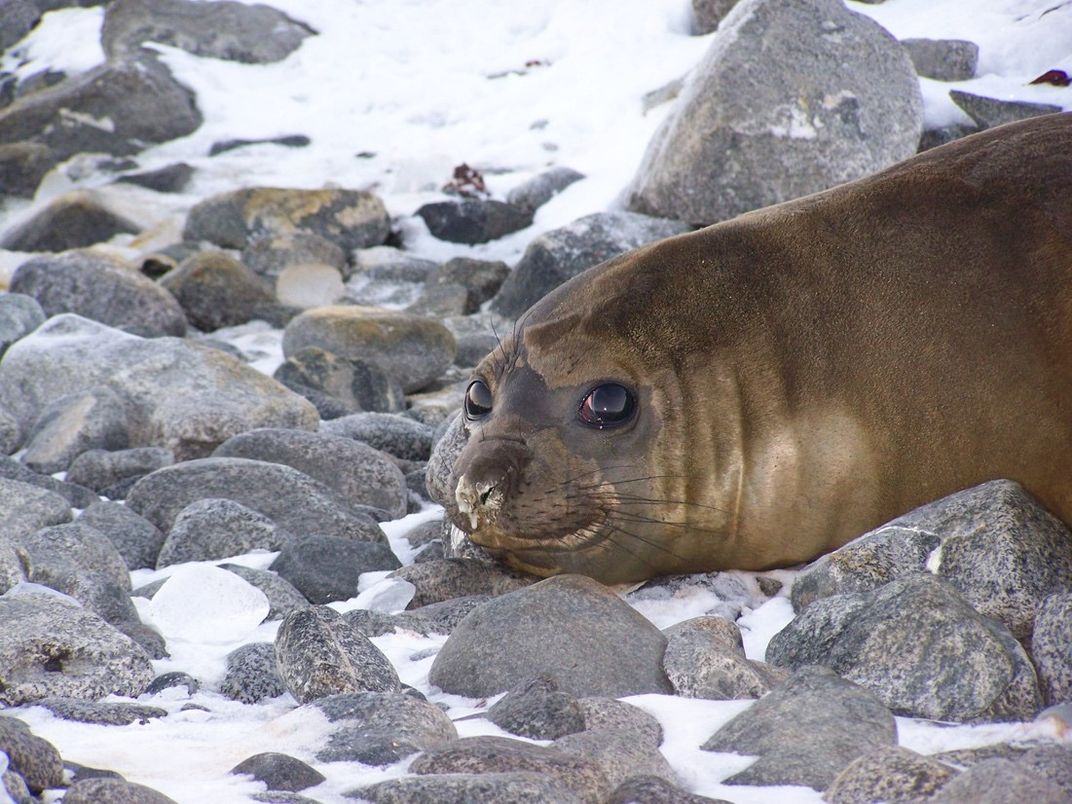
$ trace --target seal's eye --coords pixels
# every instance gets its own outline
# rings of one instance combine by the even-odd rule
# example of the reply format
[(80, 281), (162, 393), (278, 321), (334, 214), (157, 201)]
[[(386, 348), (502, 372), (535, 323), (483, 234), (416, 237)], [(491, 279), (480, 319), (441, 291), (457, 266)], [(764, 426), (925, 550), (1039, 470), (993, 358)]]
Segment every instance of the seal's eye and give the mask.
[(583, 399), (578, 414), (582, 423), (601, 429), (622, 424), (631, 418), (636, 407), (635, 397), (625, 386), (615, 383), (607, 383), (592, 389)]
[(492, 411), (492, 395), (491, 391), (485, 382), (479, 379), (471, 382), (466, 391), (464, 402), (464, 408), (467, 418), (471, 420), (483, 417)]

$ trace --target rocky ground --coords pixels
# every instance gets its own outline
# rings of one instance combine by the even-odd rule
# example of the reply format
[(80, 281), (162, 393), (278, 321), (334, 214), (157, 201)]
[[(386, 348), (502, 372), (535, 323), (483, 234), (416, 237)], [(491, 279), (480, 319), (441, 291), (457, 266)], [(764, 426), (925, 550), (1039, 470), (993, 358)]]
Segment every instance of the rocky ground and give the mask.
[[(241, 64), (276, 64), (322, 33), (269, 6), (181, 0), (112, 0), (103, 10), (103, 64), (81, 73), (0, 74), (0, 193), (20, 211), (0, 236), (12, 272), (0, 300), (0, 593), (0, 751), (8, 758), (2, 784), (13, 801), (151, 802), (173, 800), (106, 767), (80, 767), (25, 725), (59, 720), (115, 730), (243, 712), (318, 732), (314, 747), (252, 754), (233, 768), (261, 782), (255, 800), (699, 802), (710, 783), (689, 774), (699, 753), (755, 756), (717, 779), (720, 796), (773, 801), (791, 785), (829, 801), (1069, 801), (1072, 788), (1072, 533), (1013, 482), (993, 481), (903, 516), (798, 573), (728, 573), (661, 579), (624, 595), (576, 575), (536, 582), (490, 562), (452, 535), (434, 506), (449, 494), (449, 467), (466, 434), (458, 413), (469, 370), (537, 298), (577, 273), (624, 250), (873, 172), (926, 148), (1002, 122), (1072, 106), (1061, 69), (1043, 80), (1055, 103), (1012, 101), (953, 90), (960, 121), (928, 126), (921, 86), (971, 79), (980, 53), (971, 41), (896, 38), (835, 0), (694, 2), (697, 35), (720, 28), (694, 72), (643, 99), (665, 117), (623, 196), (624, 208), (597, 211), (531, 238), (513, 266), (466, 248), (526, 235), (542, 208), (586, 178), (566, 165), (551, 166), (494, 198), (481, 171), (460, 165), (437, 198), (400, 218), (373, 189), (243, 186), (197, 199), (175, 227), (148, 228), (121, 213), (99, 178), (163, 197), (182, 192), (198, 170), (183, 162), (142, 170), (146, 149), (193, 133), (203, 123), (196, 95), (176, 79), (149, 42)], [(693, 709), (699, 736), (680, 751), (646, 700), (759, 701), (710, 721)], [(57, 0), (0, 0), (0, 46), (12, 54)], [(1020, 724), (977, 733), (969, 748), (927, 750), (910, 736), (929, 724)], [(764, 645), (753, 641), (748, 617), (766, 606), (793, 620)], [(311, 144), (298, 135), (213, 143), (217, 155), (265, 145), (298, 151)], [(191, 643), (228, 644), (217, 674), (189, 656)], [(406, 235), (414, 230), (459, 249), (453, 259), (431, 259)], [(82, 171), (96, 183), (54, 196), (41, 188)], [(185, 617), (206, 600), (221, 604), (209, 626)], [(242, 349), (241, 331), (263, 334), (269, 350)], [(660, 604), (674, 606), (676, 624), (656, 623)], [(396, 634), (412, 640), (403, 657), (387, 648)]]

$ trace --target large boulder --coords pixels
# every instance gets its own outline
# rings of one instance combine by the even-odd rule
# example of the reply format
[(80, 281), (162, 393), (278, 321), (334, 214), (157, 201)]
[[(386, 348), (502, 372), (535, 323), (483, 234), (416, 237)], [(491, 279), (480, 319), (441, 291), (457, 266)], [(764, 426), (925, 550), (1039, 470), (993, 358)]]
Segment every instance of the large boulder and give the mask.
[(266, 283), (244, 265), (225, 253), (217, 251), (205, 251), (191, 256), (162, 278), (160, 284), (176, 298), (191, 324), (205, 332), (245, 323), (265, 312), (274, 301), (274, 297)]
[(923, 106), (916, 72), (902, 46), (876, 22), (848, 10), (840, 0), (741, 0), (722, 22), (702, 63), (693, 71), (675, 107), (651, 142), (629, 192), (629, 209), (705, 225), (868, 175), (915, 154), (922, 130)]
[(83, 191), (77, 191), (58, 197), (27, 220), (5, 232), (0, 240), (0, 248), (16, 251), (33, 252), (59, 252), (88, 246), (107, 241), (117, 234), (136, 234), (141, 230), (137, 224), (114, 212), (101, 203), (90, 193)]

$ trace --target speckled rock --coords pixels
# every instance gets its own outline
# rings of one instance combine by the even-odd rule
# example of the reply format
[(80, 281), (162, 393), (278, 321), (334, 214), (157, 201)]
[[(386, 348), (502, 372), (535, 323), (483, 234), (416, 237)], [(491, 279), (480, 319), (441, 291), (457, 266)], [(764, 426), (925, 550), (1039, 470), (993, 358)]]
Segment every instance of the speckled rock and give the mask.
[(555, 166), (535, 176), (510, 190), (507, 195), (507, 202), (516, 207), (531, 214), (569, 186), (585, 178), (584, 174), (565, 166)]
[(456, 346), (450, 331), (436, 320), (372, 307), (350, 306), (328, 306), (307, 311), (290, 322), (284, 331), (283, 348), (285, 357), (289, 357), (309, 347), (317, 347), (347, 359), (365, 361), (376, 365), (399, 382), (406, 393), (421, 389), (440, 377), (453, 360)]
[(124, 481), (134, 481), (156, 470), (174, 464), (174, 455), (170, 450), (159, 447), (138, 447), (111, 451), (102, 449), (91, 449), (80, 453), (71, 463), (67, 470), (67, 479), (71, 482), (87, 487), (106, 496), (111, 496), (108, 492)]
[(393, 632), (397, 630), (409, 631), (425, 636), (433, 634), (450, 634), (465, 617), (475, 608), (491, 599), (488, 595), (472, 595), (452, 599), (395, 614), (387, 614), (382, 612), (356, 609), (344, 614), (345, 619), (367, 636), (371, 637)]
[(464, 303), (459, 314), (466, 315), (478, 312), (482, 304), (494, 296), (510, 272), (509, 266), (500, 261), (489, 261), (457, 256), (436, 269), (425, 283), (426, 290), (446, 286), (460, 286), (464, 291)]
[(405, 396), (400, 384), (379, 366), (368, 361), (346, 359), (318, 347), (307, 347), (291, 355), (278, 367), (273, 376), (287, 387), (304, 396), (317, 405), (323, 420), (361, 411), (395, 412), (405, 408)]
[(304, 762), (286, 754), (271, 752), (265, 752), (248, 757), (231, 770), (231, 774), (246, 774), (266, 784), (268, 790), (278, 790), (296, 792), (315, 786), (325, 781), (326, 777)]
[(408, 607), (415, 609), (457, 598), (478, 595), (497, 596), (532, 585), (537, 579), (502, 566), (469, 559), (447, 559), (404, 567), (392, 575), (415, 585), (416, 593)]
[(265, 594), (271, 607), (265, 620), (274, 620), (281, 619), (291, 612), (310, 607), (310, 603), (293, 584), (274, 572), (259, 570), (234, 564), (223, 564), (219, 566), (237, 575)]
[(48, 404), (35, 421), (28, 435), (22, 461), (37, 473), (50, 474), (65, 471), (76, 457), (90, 449), (123, 449), (128, 446), (130, 438), (125, 404), (115, 391), (105, 386), (98, 386), (61, 397)]
[(533, 212), (523, 210), (505, 202), (489, 199), (465, 199), (460, 201), (435, 202), (423, 205), (415, 213), (423, 219), (434, 238), (451, 242), (469, 244), (485, 243), (530, 226), (533, 220)]
[(802, 785), (823, 791), (850, 762), (874, 749), (896, 744), (895, 719), (878, 698), (865, 689), (840, 678), (828, 669), (813, 666), (800, 669), (783, 684), (725, 725), (702, 745), (702, 750), (756, 755), (760, 758), (752, 765), (723, 782), (732, 785)]
[(1051, 706), (1062, 703), (1072, 703), (1072, 593), (1066, 592), (1049, 596), (1040, 604), (1030, 645), (1032, 658), (1036, 668), (1044, 705)]
[(185, 672), (173, 671), (156, 676), (145, 690), (145, 695), (154, 695), (165, 690), (180, 687), (185, 687), (189, 696), (200, 690), (201, 683)]
[(390, 662), (367, 638), (347, 623), (340, 614), (324, 606), (318, 606), (288, 614), (284, 619), (277, 634), (275, 649), (279, 671), (289, 692), (302, 704), (328, 695), (366, 691), (375, 692), (394, 692), (400, 690), (400, 681)]
[(761, 662), (748, 660), (741, 645), (740, 634), (734, 622), (718, 617), (699, 617), (680, 623), (665, 631), (668, 643), (663, 659), (663, 667), (678, 696), (716, 700), (727, 700), (761, 697), (786, 678), (785, 672)]
[(43, 527), (65, 523), (71, 520), (71, 506), (68, 500), (54, 492), (39, 488), (30, 484), (0, 477), (0, 532), (9, 538), (16, 540), (22, 536), (31, 534)]
[(226, 658), (227, 670), (220, 684), (219, 692), (227, 697), (245, 704), (252, 704), (281, 695), (288, 690), (276, 662), (275, 649), (271, 643), (257, 643), (245, 644), (231, 652)]
[(75, 698), (49, 697), (35, 701), (34, 705), (44, 707), (61, 719), (97, 725), (128, 725), (136, 723), (144, 724), (153, 719), (167, 716), (167, 710), (157, 707), (125, 702), (91, 702)]
[(565, 783), (540, 772), (510, 772), (504, 773), (462, 774), (452, 773), (404, 777), (388, 780), (350, 791), (345, 795), (377, 804), (440, 804), (447, 801), (465, 802), (488, 801), (516, 802), (516, 804), (543, 804), (550, 801), (559, 804), (580, 804), (583, 800)]
[(830, 804), (869, 804), (876, 801), (905, 801), (928, 797), (957, 775), (956, 770), (936, 760), (899, 746), (886, 746), (859, 757), (843, 769), (824, 794), (824, 800)]
[(441, 709), (421, 699), (399, 692), (356, 692), (322, 697), (309, 704), (318, 708), (337, 726), (325, 746), (317, 754), (317, 759), (324, 762), (355, 761), (368, 765), (388, 765), (417, 752), (442, 747), (458, 737), (455, 726)]
[[(92, 193), (85, 191), (75, 191), (54, 199), (31, 217), (7, 231), (0, 238), (0, 247), (13, 251), (38, 252), (64, 252), (104, 242), (119, 234), (136, 234), (141, 230), (137, 224), (111, 210)], [(95, 276), (96, 282), (84, 282), (84, 288), (92, 291), (93, 301), (105, 295), (109, 277)], [(26, 293), (31, 286), (24, 281), (15, 291)], [(118, 290), (130, 291), (120, 284)]]
[(620, 733), (605, 729), (590, 729), (564, 736), (554, 741), (551, 747), (561, 750), (569, 755), (583, 757), (593, 762), (601, 768), (613, 788), (616, 788), (631, 778), (655, 776), (675, 783), (676, 775), (657, 747), (638, 742), (629, 733)]
[(0, 716), (0, 751), (7, 755), (9, 767), (23, 778), (31, 791), (39, 793), (46, 788), (57, 788), (63, 784), (63, 764), (59, 753), (51, 743), (33, 734), (28, 726), (16, 718), (8, 716)]
[(195, 500), (180, 511), (160, 550), (156, 564), (157, 568), (190, 561), (209, 561), (222, 559), (259, 549), (270, 551), (281, 550), (295, 538), (269, 518), (233, 500), (213, 498)]
[[(599, 695), (614, 697), (649, 692), (667, 693), (671, 689), (660, 664), (667, 640), (654, 626), (607, 588), (583, 576), (561, 575), (501, 596), (474, 610), (454, 631), (436, 657), (428, 680), (443, 690), (476, 698), (511, 689), (534, 675), (549, 674), (562, 690), (578, 696)], [(498, 635), (510, 633), (510, 641), (503, 643)], [(577, 656), (585, 656), (584, 665), (577, 665)]]
[(426, 473), (426, 487), (432, 499), (450, 511), (456, 508), (452, 484), (453, 465), (468, 442), (469, 434), (467, 429), (465, 416), (459, 412), (451, 420), (444, 433), (436, 442), (429, 458)]
[(1057, 105), (998, 99), (952, 89), (949, 94), (953, 101), (982, 129), (990, 128), (1040, 115), (1062, 112), (1063, 107)]
[(129, 570), (155, 567), (158, 554), (165, 537), (163, 533), (148, 521), (124, 505), (108, 501), (100, 501), (85, 509), (76, 522), (93, 528), (105, 535), (116, 549)]
[(613, 791), (607, 800), (607, 804), (731, 804), (723, 800), (691, 794), (660, 777), (639, 775), (626, 780)]
[(657, 748), (661, 745), (663, 733), (659, 720), (633, 704), (611, 698), (601, 697), (585, 697), (578, 700), (584, 715), (586, 730), (603, 730), (630, 734), (635, 741)]
[(964, 81), (974, 78), (978, 61), (979, 47), (972, 41), (943, 39), (907, 38), (901, 40), (919, 76), (941, 81)]
[(692, 0), (693, 20), (692, 33), (700, 35), (706, 35), (716, 30), (720, 23), (739, 0)]
[(177, 804), (174, 800), (149, 787), (114, 778), (93, 778), (76, 782), (68, 788), (62, 800), (67, 804), (129, 804)]
[(937, 804), (960, 804), (964, 802), (986, 802), (990, 804), (1021, 804), (1029, 801), (1038, 804), (1062, 804), (1069, 800), (1070, 791), (1015, 761), (999, 758), (986, 761), (972, 767), (955, 777), (927, 801)]
[(288, 581), (312, 603), (322, 604), (349, 599), (356, 596), (361, 573), (397, 569), (401, 563), (386, 544), (326, 536), (309, 536), (297, 539), (286, 545), (269, 568)]
[(417, 461), (428, 460), (432, 445), (433, 429), (429, 426), (406, 416), (384, 413), (362, 412), (321, 423), (320, 432), (363, 442), (376, 449), (404, 460)]
[(122, 589), (129, 592), (131, 588), (129, 572), (124, 560), (110, 540), (104, 534), (82, 521), (46, 527), (18, 538), (18, 542), (27, 552), (34, 564), (50, 561), (68, 562), (72, 566), (84, 571), (97, 573), (109, 579)]
[(38, 301), (31, 296), (13, 291), (9, 289), (9, 293), (0, 294), (0, 358), (10, 345), (31, 332), (43, 323), (48, 318)]
[(203, 251), (195, 254), (185, 260), (174, 270), (167, 273), (160, 281), (160, 285), (171, 293), (181, 306), (188, 321), (202, 331), (209, 332), (225, 327), (246, 323), (260, 314), (274, 301), (274, 295), (266, 283), (238, 260), (221, 251)]
[(586, 728), (584, 711), (576, 698), (568, 693), (559, 691), (554, 681), (549, 677), (539, 677), (528, 681), (510, 692), (488, 710), (486, 718), (509, 733), (535, 740), (554, 740), (569, 734), (582, 731)]

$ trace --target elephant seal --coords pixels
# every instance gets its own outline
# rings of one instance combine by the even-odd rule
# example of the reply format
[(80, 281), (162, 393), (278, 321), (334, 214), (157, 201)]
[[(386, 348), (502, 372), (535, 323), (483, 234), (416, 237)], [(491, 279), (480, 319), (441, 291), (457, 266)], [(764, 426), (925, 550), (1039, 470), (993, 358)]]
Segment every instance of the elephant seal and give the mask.
[(867, 178), (640, 248), (587, 270), (534, 304), (503, 344), (477, 366), (464, 403), (472, 435), (454, 465), (455, 524), (512, 566), (535, 574), (582, 573), (607, 583), (632, 582), (663, 574), (786, 566), (807, 561), (916, 506), (992, 478), (1015, 478), (1065, 521), (1072, 521), (1072, 112), (1010, 124), (936, 148)]

